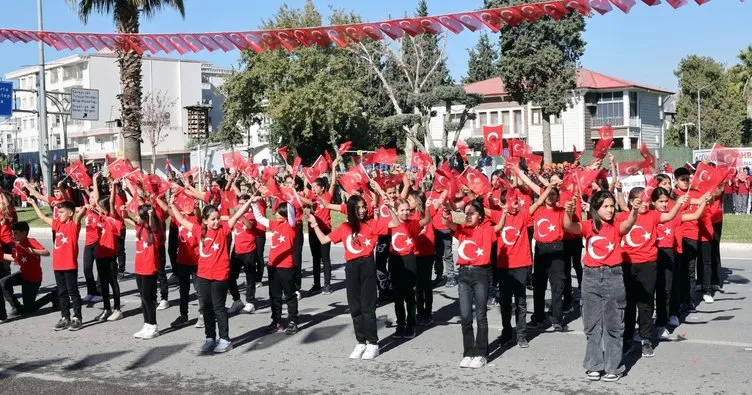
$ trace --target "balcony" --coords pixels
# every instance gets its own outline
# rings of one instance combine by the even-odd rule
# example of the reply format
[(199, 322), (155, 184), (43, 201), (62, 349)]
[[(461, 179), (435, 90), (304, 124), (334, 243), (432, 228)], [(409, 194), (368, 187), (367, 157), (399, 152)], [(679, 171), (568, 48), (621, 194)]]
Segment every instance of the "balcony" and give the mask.
[(606, 125), (617, 126), (624, 126), (624, 117), (601, 117), (597, 118), (592, 118), (592, 126), (598, 128)]
[(641, 128), (641, 119), (638, 117), (630, 117), (629, 120), (629, 124), (628, 126), (637, 128)]

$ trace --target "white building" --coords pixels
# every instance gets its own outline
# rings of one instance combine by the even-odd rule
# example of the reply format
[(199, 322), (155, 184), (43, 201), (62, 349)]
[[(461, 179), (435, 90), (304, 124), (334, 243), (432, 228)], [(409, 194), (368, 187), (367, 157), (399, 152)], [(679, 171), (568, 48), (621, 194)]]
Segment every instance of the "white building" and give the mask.
[[(75, 55), (50, 62), (46, 66), (46, 87), (48, 92), (70, 92), (72, 88), (99, 89), (99, 121), (67, 120), (68, 147), (71, 152), (81, 154), (86, 161), (103, 159), (106, 154), (114, 155), (123, 150), (120, 126), (120, 103), (117, 96), (121, 93), (117, 58), (115, 54)], [(188, 164), (191, 150), (187, 148), (187, 113), (184, 107), (199, 104), (207, 104), (213, 107), (210, 113), (210, 133), (217, 130), (222, 118), (222, 105), (224, 98), (218, 89), (232, 70), (197, 61), (161, 58), (144, 56), (143, 60), (142, 73), (143, 96), (165, 92), (168, 98), (176, 100), (169, 114), (170, 124), (166, 131), (167, 137), (157, 147), (157, 167), (163, 167), (166, 155), (178, 167), (183, 158)], [(34, 113), (23, 113), (15, 112), (13, 117), (19, 120), (17, 131), (12, 133), (14, 125), (7, 123), (0, 135), (0, 149), (7, 152), (38, 152), (38, 115)], [(29, 67), (5, 74), (6, 79), (16, 81), (19, 89), (36, 90), (39, 67)], [(49, 150), (63, 149), (63, 116), (48, 115)], [(16, 109), (37, 110), (36, 92), (16, 92)], [(148, 168), (151, 160), (151, 146), (145, 132), (141, 151), (144, 168)], [(54, 102), (48, 99), (48, 112), (59, 112)]]
[[(580, 150), (592, 150), (599, 137), (598, 131), (601, 126), (610, 124), (614, 127), (615, 149), (636, 149), (643, 141), (649, 148), (659, 148), (662, 144), (664, 115), (662, 105), (671, 92), (657, 88), (608, 76), (585, 69), (578, 70), (577, 89), (573, 91), (573, 106), (551, 119), (551, 131), (552, 151), (572, 152), (573, 144)], [(482, 95), (485, 100), (472, 110), (477, 116), (475, 120), (467, 122), (459, 137), (464, 139), (483, 136), (482, 127), (504, 124), (504, 138), (516, 138), (524, 140), (536, 151), (543, 151), (541, 109), (530, 103), (521, 104), (511, 100), (499, 77), (465, 85), (466, 92)], [(440, 146), (446, 111), (445, 105), (432, 108), (437, 113), (430, 125), (431, 137), (435, 146)], [(463, 108), (460, 104), (450, 107), (449, 120), (457, 121)]]

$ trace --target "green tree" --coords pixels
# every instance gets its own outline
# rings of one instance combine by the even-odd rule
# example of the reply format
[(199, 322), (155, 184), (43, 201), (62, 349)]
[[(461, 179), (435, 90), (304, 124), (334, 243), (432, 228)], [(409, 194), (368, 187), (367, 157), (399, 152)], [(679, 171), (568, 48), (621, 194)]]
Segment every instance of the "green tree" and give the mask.
[[(135, 163), (141, 163), (141, 116), (142, 94), (142, 55), (129, 48), (117, 50), (120, 73), (121, 92), (119, 96), (121, 107), (122, 132), (124, 140), (124, 156)], [(149, 18), (154, 16), (164, 8), (170, 8), (179, 12), (181, 16), (185, 17), (185, 9), (183, 0), (67, 0), (76, 7), (83, 24), (87, 23), (90, 16), (96, 13), (111, 14), (118, 33), (125, 34), (139, 34), (139, 19), (141, 15)]]
[(739, 63), (731, 68), (731, 78), (745, 101), (746, 105), (746, 121), (745, 119), (742, 135), (742, 144), (747, 145), (752, 144), (752, 44), (745, 49), (741, 50), (738, 56)]
[[(741, 142), (741, 134), (743, 123), (745, 119), (745, 108), (744, 101), (739, 90), (733, 83), (730, 72), (726, 70), (723, 64), (709, 57), (690, 55), (681, 60), (675, 73), (679, 80), (680, 95), (677, 101), (677, 109), (676, 124), (692, 123), (696, 126), (689, 132), (689, 146), (695, 148), (699, 147), (697, 128), (699, 121), (702, 140), (702, 148), (710, 148), (714, 142), (731, 147), (738, 146)], [(683, 135), (669, 138), (669, 142), (684, 141)], [(698, 108), (697, 103), (698, 91), (700, 96), (700, 116), (698, 121)], [(677, 129), (671, 132), (683, 134), (683, 129)]]
[[(556, 21), (546, 15), (534, 23), (524, 22), (514, 27), (505, 24), (501, 32), (500, 49), (500, 74), (506, 90), (514, 100), (521, 104), (532, 103), (542, 108), (542, 133), (544, 157), (545, 162), (552, 162), (550, 126), (550, 116), (558, 114), (572, 105), (572, 92), (576, 87), (579, 61), (584, 52), (586, 44), (582, 37), (585, 26), (585, 21), (583, 15), (573, 12)], [(486, 8), (504, 7), (537, 2), (537, 0), (486, 0), (485, 4)]]
[(475, 47), (468, 50), (469, 55), (468, 62), (468, 70), (467, 74), (462, 81), (465, 84), (486, 80), (495, 77), (499, 75), (498, 65), (499, 53), (497, 49), (484, 31), (481, 35)]

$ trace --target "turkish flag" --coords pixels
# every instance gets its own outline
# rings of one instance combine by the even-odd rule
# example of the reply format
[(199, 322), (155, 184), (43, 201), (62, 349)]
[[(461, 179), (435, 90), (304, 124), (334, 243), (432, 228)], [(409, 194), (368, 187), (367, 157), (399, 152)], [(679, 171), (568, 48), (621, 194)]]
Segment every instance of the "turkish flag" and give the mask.
[(646, 144), (643, 143), (640, 148), (639, 151), (643, 158), (645, 159), (643, 167), (646, 169), (655, 169), (657, 166), (657, 162), (655, 157), (651, 151), (647, 148)]
[(114, 162), (115, 162), (116, 158), (112, 157), (108, 154), (106, 154), (105, 157), (106, 165), (108, 166)]
[(715, 162), (719, 165), (727, 165), (731, 167), (737, 167), (737, 164), (740, 158), (740, 154), (738, 150), (726, 148), (716, 142), (713, 146), (710, 157), (710, 160)]
[(457, 140), (456, 145), (456, 149), (459, 153), (463, 161), (467, 162), (467, 155), (472, 151), (469, 147), (465, 142), (461, 140)]
[(188, 171), (184, 173), (183, 174), (183, 178), (187, 179), (188, 177), (193, 176), (195, 177), (200, 171), (201, 170), (197, 167), (193, 167)]
[(625, 13), (629, 13), (632, 7), (636, 4), (636, 0), (611, 0), (611, 3)]
[(364, 177), (364, 171), (362, 166), (358, 165), (343, 175), (339, 177), (338, 181), (342, 187), (347, 193), (351, 195), (359, 189), (364, 188), (368, 181), (367, 173)]
[(333, 163), (333, 161), (328, 151), (329, 150), (325, 150), (323, 154), (324, 157), (326, 161), (328, 167), (331, 168)]
[[(546, 15), (546, 11), (538, 4), (528, 4), (515, 7), (519, 12), (526, 20), (530, 22), (534, 22)], [(502, 18), (506, 19), (502, 11)]]
[(417, 172), (414, 186), (416, 190), (421, 190), (420, 185), (423, 180), (427, 174), (427, 169), (425, 168), (419, 168), (418, 172)]
[(92, 180), (87, 173), (86, 166), (80, 161), (76, 161), (65, 169), (65, 173), (72, 179), (82, 186), (86, 188), (90, 187), (92, 184)]
[(491, 184), (489, 179), (482, 173), (475, 169), (471, 167), (467, 167), (461, 175), (459, 180), (462, 184), (466, 186), (477, 195), (480, 196), (487, 194), (491, 188)]
[(292, 171), (291, 175), (293, 179), (294, 179), (302, 162), (302, 158), (298, 157), (295, 157), (292, 167)]
[(610, 149), (613, 144), (613, 138), (601, 138), (596, 144), (593, 153), (593, 157), (599, 159), (603, 159), (608, 153)]
[(533, 154), (529, 154), (525, 156), (524, 156), (528, 168), (537, 172), (541, 169), (542, 165), (543, 158), (541, 156)]
[(249, 160), (245, 165), (241, 171), (249, 178), (254, 178), (258, 177), (259, 172), (258, 165)]
[(397, 154), (396, 149), (391, 148), (389, 149), (384, 148), (380, 148), (375, 151), (373, 159), (375, 163), (388, 164), (394, 164), (397, 160)]
[(659, 5), (661, 0), (642, 0), (643, 2), (649, 6), (652, 6)]
[(339, 156), (341, 156), (349, 150), (350, 150), (352, 143), (349, 141), (347, 141), (341, 144), (340, 144), (337, 150), (338, 157)]
[(520, 140), (516, 139), (508, 139), (508, 145), (509, 155), (515, 157), (523, 157), (532, 153), (531, 148), (526, 144)]
[(599, 129), (599, 134), (602, 140), (603, 139), (613, 139), (614, 135), (613, 127), (610, 125), (605, 125)]
[(278, 153), (283, 159), (286, 164), (288, 161), (288, 156), (287, 147), (285, 146), (278, 148)]
[(12, 193), (17, 196), (25, 195), (24, 194), (23, 189), (26, 185), (28, 181), (24, 178), (18, 178), (14, 181), (13, 186), (13, 188)]
[(483, 126), (484, 141), (485, 145), (488, 155), (495, 156), (501, 155), (502, 151), (503, 131), (503, 125), (496, 126)]
[(130, 162), (125, 159), (118, 159), (113, 162), (108, 166), (108, 170), (110, 175), (113, 179), (119, 179), (125, 176), (133, 171), (134, 169)]
[(447, 189), (448, 189), (449, 185), (453, 178), (453, 176), (443, 168), (438, 168), (434, 175), (433, 190), (440, 193)]
[(304, 167), (301, 171), (301, 172), (308, 182), (310, 184), (312, 184), (320, 175), (314, 168), (310, 167)]
[(272, 166), (266, 166), (263, 171), (261, 182), (265, 183), (269, 181), (274, 179), (272, 178), (278, 173), (278, 169), (276, 167)]
[(707, 192), (712, 191), (726, 179), (728, 172), (728, 168), (715, 168), (703, 162), (701, 162), (697, 167), (696, 173), (692, 179), (691, 185), (697, 188), (703, 194)]
[(353, 161), (355, 164), (372, 165), (377, 163), (376, 160), (377, 159), (375, 153), (367, 153), (361, 158), (357, 156), (353, 156)]
[(578, 185), (579, 191), (583, 191), (590, 187), (590, 185), (597, 177), (601, 170), (592, 170), (583, 168), (573, 172), (576, 177)]
[(267, 187), (267, 192), (266, 196), (271, 197), (280, 198), (282, 195), (280, 188), (276, 181), (272, 178), (267, 181), (266, 183)]
[(133, 215), (138, 215), (138, 211), (139, 207), (138, 203), (138, 199), (134, 198), (133, 198), (128, 201), (128, 202), (126, 206), (126, 210), (130, 213), (135, 214)]
[(9, 166), (3, 171), (4, 174), (9, 176), (16, 177), (16, 174), (14, 170)]
[(419, 151), (413, 153), (411, 159), (411, 166), (420, 169), (428, 169), (434, 163), (428, 154), (424, 152)]
[(175, 204), (181, 211), (186, 212), (192, 212), (195, 206), (195, 202), (193, 198), (186, 193), (183, 188), (178, 188), (175, 193)]
[(293, 204), (293, 202), (297, 202), (299, 207), (303, 207), (298, 194), (293, 187), (288, 187), (280, 186), (279, 189), (280, 194), (279, 197), (283, 200), (288, 203)]
[(590, 4), (592, 8), (602, 15), (603, 15), (612, 10), (611, 3), (610, 5), (609, 0), (590, 0)]
[(161, 177), (157, 175), (149, 175), (144, 178), (146, 179), (149, 191), (159, 196), (165, 194), (170, 188), (170, 184), (166, 180)]
[(617, 167), (619, 176), (622, 177), (632, 176), (636, 174), (644, 167), (645, 161), (641, 160), (636, 161), (619, 162)]
[(321, 154), (317, 159), (312, 166), (313, 169), (317, 172), (316, 177), (320, 176), (320, 175), (325, 173), (329, 170), (329, 166), (324, 158)]
[(239, 152), (234, 151), (226, 153), (222, 154), (223, 160), (223, 166), (227, 169), (240, 169), (245, 163), (245, 157)]
[(382, 189), (387, 189), (393, 187), (395, 187), (401, 183), (403, 178), (402, 174), (389, 174), (385, 175), (381, 174), (374, 179), (380, 185)]
[(574, 144), (573, 146), (573, 151), (574, 161), (579, 161), (582, 156), (584, 152), (579, 152), (578, 153), (577, 148)]

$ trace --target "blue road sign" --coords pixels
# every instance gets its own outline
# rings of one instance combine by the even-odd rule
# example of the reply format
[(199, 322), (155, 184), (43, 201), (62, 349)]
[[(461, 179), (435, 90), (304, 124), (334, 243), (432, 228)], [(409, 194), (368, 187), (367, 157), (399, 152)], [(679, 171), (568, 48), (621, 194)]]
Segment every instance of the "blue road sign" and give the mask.
[(13, 107), (13, 82), (0, 82), (0, 116), (11, 116)]

